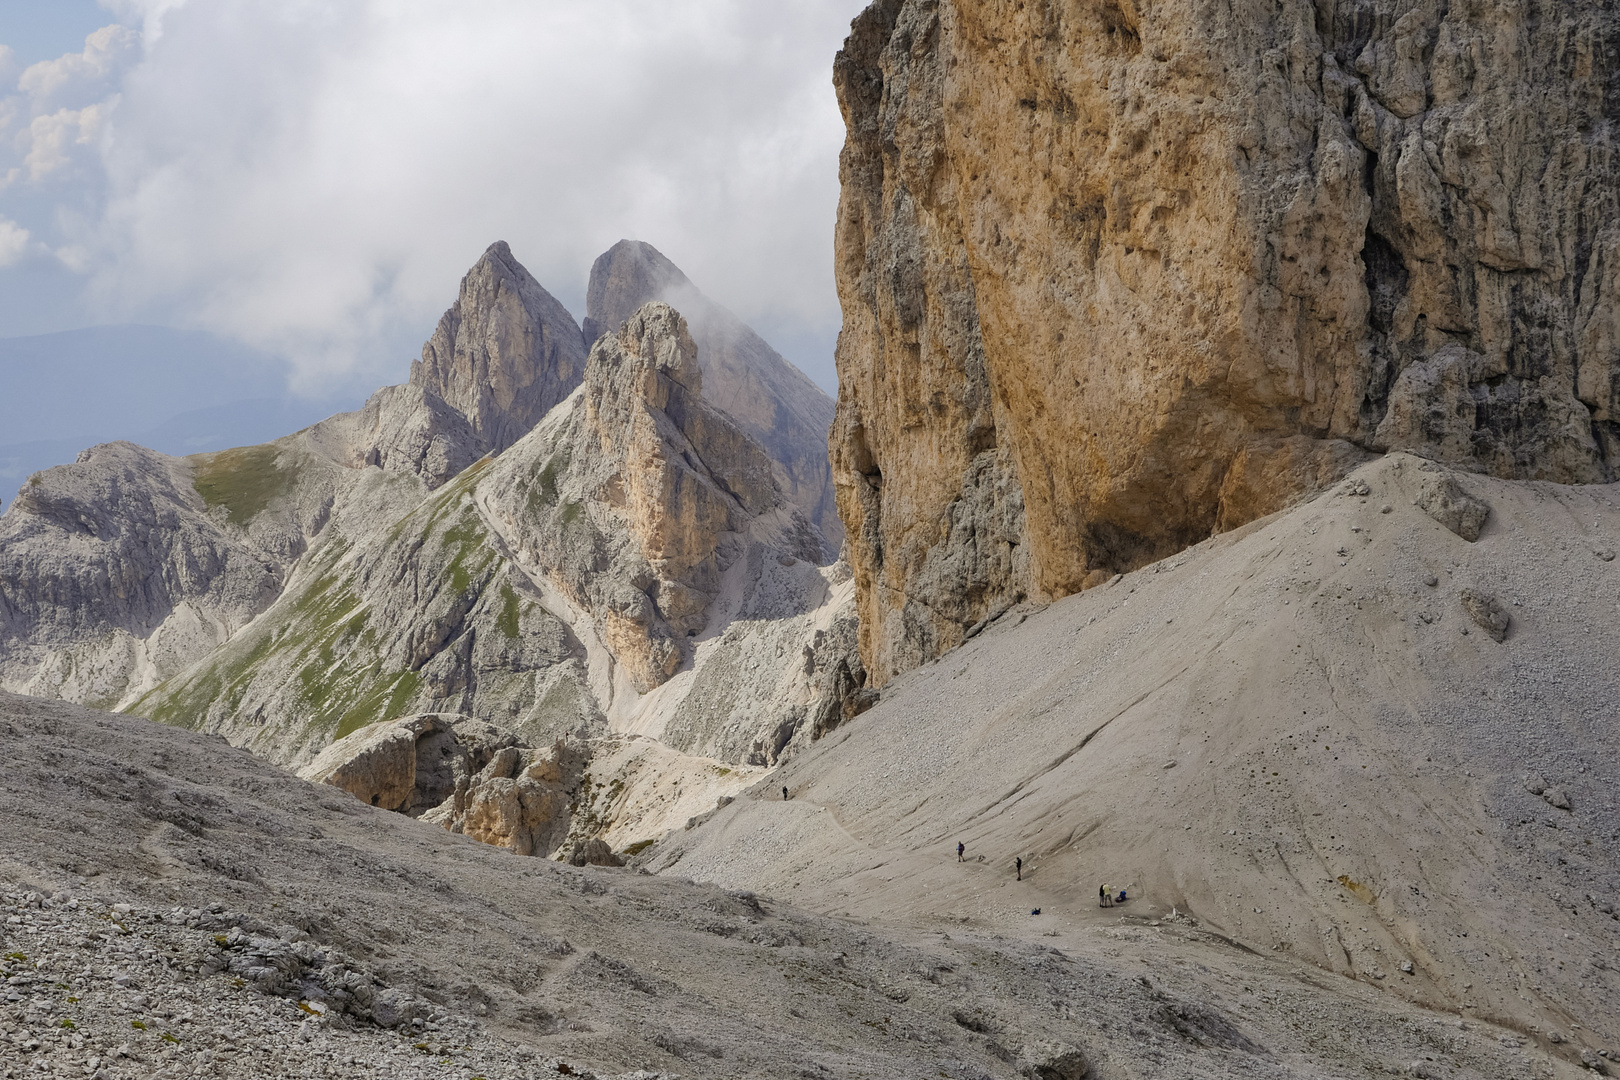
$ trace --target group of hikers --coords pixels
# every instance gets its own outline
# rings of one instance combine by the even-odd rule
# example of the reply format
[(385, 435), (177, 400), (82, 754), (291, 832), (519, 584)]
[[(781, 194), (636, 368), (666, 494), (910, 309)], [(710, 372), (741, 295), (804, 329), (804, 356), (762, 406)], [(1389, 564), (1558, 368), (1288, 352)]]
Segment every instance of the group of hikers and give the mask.
[[(1121, 888), (1116, 895), (1112, 887), (1105, 883), (1099, 887), (1099, 907), (1110, 907), (1127, 901), (1127, 889)], [(1016, 856), (1014, 861), (1016, 880), (1022, 881), (1023, 860), (1021, 856)], [(959, 841), (957, 845), (957, 856), (958, 862), (965, 862), (965, 843)], [(784, 789), (784, 798), (786, 793)]]

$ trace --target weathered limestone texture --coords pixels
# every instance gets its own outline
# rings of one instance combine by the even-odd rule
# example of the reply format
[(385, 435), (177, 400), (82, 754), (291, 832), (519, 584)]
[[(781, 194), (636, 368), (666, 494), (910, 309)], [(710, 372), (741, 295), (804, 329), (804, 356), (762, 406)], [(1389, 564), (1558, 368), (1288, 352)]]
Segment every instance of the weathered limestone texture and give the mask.
[(732, 417), (741, 428), (760, 443), (783, 470), (785, 491), (826, 538), (828, 558), (837, 552), (844, 536), (833, 496), (827, 441), (834, 412), (832, 399), (732, 313), (705, 297), (671, 261), (649, 244), (624, 239), (596, 260), (589, 280), (584, 336), (590, 345), (617, 329), (648, 301), (665, 301), (683, 313), (698, 348), (705, 397)]
[[(958, 642), (965, 628), (1014, 596), (1060, 596), (1282, 507), (1377, 452), (1400, 448), (1503, 477), (1591, 483), (1616, 476), (1620, 233), (1612, 134), (1620, 19), (1613, 5), (1366, 0), (1219, 5), (1092, 0), (1017, 5), (993, 0), (877, 0), (856, 20), (834, 72), (847, 129), (835, 262), (845, 321), (839, 348), (840, 397), (832, 441), (834, 476), (860, 597), (864, 657), (878, 683)], [(937, 574), (954, 557), (983, 574)]]

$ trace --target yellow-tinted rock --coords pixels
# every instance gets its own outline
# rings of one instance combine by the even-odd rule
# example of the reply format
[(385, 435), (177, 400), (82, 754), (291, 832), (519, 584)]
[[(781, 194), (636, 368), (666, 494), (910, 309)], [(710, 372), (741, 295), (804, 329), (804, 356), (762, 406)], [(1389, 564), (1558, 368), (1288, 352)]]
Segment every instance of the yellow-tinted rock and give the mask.
[(1284, 506), (1377, 451), (1405, 448), (1503, 476), (1589, 483), (1613, 476), (1615, 355), (1616, 176), (1601, 130), (1612, 61), (1572, 42), (1602, 39), (1614, 16), (1596, 4), (1576, 4), (1555, 20), (1496, 4), (1285, 4), (1277, 9), (1091, 1), (1021, 6), (991, 0), (879, 0), (857, 19), (834, 72), (847, 127), (835, 263), (845, 321), (839, 348), (840, 400), (833, 438), (834, 477), (860, 593), (866, 663), (879, 682), (959, 642), (964, 629), (1019, 594), (1047, 598), (1076, 591), (1096, 572), (1126, 570)]

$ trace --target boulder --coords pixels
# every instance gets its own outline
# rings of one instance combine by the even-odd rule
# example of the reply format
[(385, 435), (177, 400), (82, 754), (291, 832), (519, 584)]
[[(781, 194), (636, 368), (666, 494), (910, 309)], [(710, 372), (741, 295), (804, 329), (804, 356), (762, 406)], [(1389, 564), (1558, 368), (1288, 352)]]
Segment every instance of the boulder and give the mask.
[(1417, 499), (1418, 507), (1440, 524), (1469, 542), (1477, 541), (1489, 513), (1488, 504), (1466, 492), (1453, 476), (1446, 476), (1426, 482)]

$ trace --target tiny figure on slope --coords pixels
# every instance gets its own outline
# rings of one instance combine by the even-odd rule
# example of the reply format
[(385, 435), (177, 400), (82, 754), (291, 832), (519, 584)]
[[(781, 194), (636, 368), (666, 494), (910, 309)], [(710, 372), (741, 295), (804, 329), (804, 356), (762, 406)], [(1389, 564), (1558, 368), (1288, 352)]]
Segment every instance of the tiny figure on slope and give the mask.
[(1111, 906), (1111, 895), (1109, 887), (1106, 883), (1099, 887), (1099, 907), (1107, 907)]
[(1021, 855), (1015, 858), (1017, 880), (1021, 881), (1022, 861)]
[(783, 786), (782, 790), (784, 802), (789, 800), (789, 790), (787, 786)]
[(964, 857), (965, 845), (960, 841), (957, 846), (957, 851), (958, 861), (961, 862), (965, 861)]

